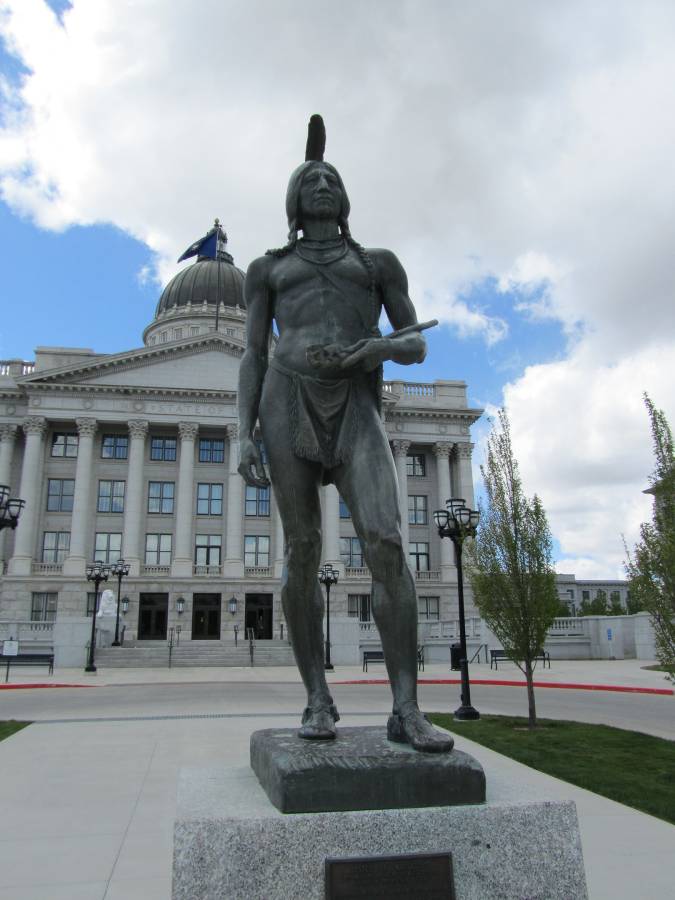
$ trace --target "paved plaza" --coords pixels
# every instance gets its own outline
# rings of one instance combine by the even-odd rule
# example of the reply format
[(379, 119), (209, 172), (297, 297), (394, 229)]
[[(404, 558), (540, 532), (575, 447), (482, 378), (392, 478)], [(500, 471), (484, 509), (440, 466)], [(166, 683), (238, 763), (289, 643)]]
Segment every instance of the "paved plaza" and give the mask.
[[(11, 675), (14, 682), (95, 685), (89, 688), (10, 690), (2, 691), (3, 718), (31, 718), (35, 724), (0, 744), (0, 791), (3, 813), (0, 829), (0, 900), (169, 900), (176, 784), (181, 766), (247, 767), (249, 734), (262, 727), (288, 727), (296, 720), (305, 698), (295, 669), (245, 669), (101, 670), (93, 677), (79, 671)], [(591, 900), (669, 897), (675, 877), (675, 827), (535, 771), (460, 737), (456, 746), (476, 756), (486, 770), (489, 799), (572, 799), (577, 803)], [(536, 693), (541, 716), (592, 719), (595, 707), (598, 720), (621, 724), (633, 719), (635, 728), (675, 739), (675, 699), (672, 695), (543, 688)], [(661, 673), (645, 671), (636, 661), (598, 662), (553, 662), (553, 670), (536, 673), (539, 680), (656, 690), (670, 688)], [(365, 678), (359, 667), (337, 668), (332, 678), (345, 725), (382, 724), (391, 701), (387, 685), (343, 683)], [(482, 712), (526, 712), (526, 700), (523, 688), (476, 685), (471, 695)], [(426, 710), (451, 710), (459, 698), (456, 684), (421, 684), (421, 701)], [(455, 677), (445, 666), (430, 666), (421, 677), (431, 681)], [(485, 665), (472, 667), (472, 678), (487, 679), (496, 674)], [(521, 680), (514, 665), (500, 669), (499, 678)], [(368, 678), (383, 679), (383, 667), (374, 667)]]

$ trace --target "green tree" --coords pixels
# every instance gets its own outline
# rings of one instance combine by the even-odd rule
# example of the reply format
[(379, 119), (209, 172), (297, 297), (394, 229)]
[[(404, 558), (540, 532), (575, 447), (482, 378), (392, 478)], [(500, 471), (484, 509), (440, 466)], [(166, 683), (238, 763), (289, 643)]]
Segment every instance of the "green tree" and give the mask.
[(488, 440), (486, 462), (481, 468), (487, 499), (487, 508), (483, 510), (476, 539), (468, 554), (469, 570), (474, 599), (482, 616), (502, 644), (508, 656), (514, 660), (526, 677), (530, 728), (536, 726), (536, 711), (533, 680), (536, 657), (541, 654), (546, 634), (558, 612), (559, 604), (552, 561), (552, 540), (545, 512), (538, 497), (527, 498), (524, 493), (517, 462), (513, 454), (509, 420), (505, 410), (499, 410), (499, 427), (493, 430)]
[(633, 594), (628, 590), (626, 600), (626, 612), (631, 615), (637, 614), (639, 612), (643, 611), (641, 603), (639, 598), (633, 596)]
[(644, 397), (650, 419), (655, 459), (655, 469), (649, 480), (654, 499), (651, 521), (640, 525), (640, 539), (631, 554), (627, 549), (626, 569), (630, 584), (631, 602), (650, 614), (655, 630), (656, 653), (659, 661), (669, 673), (671, 680), (675, 681), (675, 454), (671, 429), (663, 411), (656, 408), (646, 393)]
[(613, 592), (610, 598), (609, 614), (614, 616), (618, 616), (625, 615), (626, 611), (621, 603), (620, 596), (617, 592)]
[(591, 615), (609, 615), (609, 607), (607, 601), (607, 594), (603, 589), (598, 588), (594, 599), (591, 604)]

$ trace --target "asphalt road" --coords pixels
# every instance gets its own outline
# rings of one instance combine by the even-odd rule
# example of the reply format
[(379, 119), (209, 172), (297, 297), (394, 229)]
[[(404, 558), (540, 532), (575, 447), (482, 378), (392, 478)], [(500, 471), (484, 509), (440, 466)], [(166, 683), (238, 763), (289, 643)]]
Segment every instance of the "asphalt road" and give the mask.
[[(291, 720), (297, 720), (305, 702), (303, 687), (296, 682), (206, 682), (178, 683), (165, 682), (157, 684), (129, 684), (89, 688), (13, 690), (0, 692), (0, 719), (54, 720), (211, 716), (253, 717), (264, 715), (288, 715)], [(541, 688), (536, 691), (537, 713), (542, 717), (608, 724), (675, 740), (675, 697), (629, 693)], [(333, 685), (333, 695), (346, 725), (351, 718), (378, 713), (387, 714), (392, 703), (388, 685)], [(471, 690), (472, 702), (482, 713), (527, 715), (526, 693), (523, 688), (476, 685)], [(420, 705), (426, 711), (452, 711), (459, 703), (459, 685), (419, 685)]]

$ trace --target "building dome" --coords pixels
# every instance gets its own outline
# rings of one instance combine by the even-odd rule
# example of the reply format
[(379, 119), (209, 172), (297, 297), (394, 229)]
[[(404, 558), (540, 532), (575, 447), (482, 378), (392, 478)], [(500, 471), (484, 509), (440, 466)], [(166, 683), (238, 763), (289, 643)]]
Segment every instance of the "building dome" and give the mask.
[(243, 324), (245, 303), (243, 290), (245, 277), (244, 272), (235, 266), (233, 258), (226, 249), (227, 237), (218, 220), (205, 236), (192, 244), (178, 261), (197, 256), (197, 261), (178, 272), (166, 285), (157, 304), (153, 321), (144, 331), (144, 342), (148, 345), (194, 336), (213, 329), (231, 336), (243, 336)]
[(179, 307), (200, 306), (205, 303), (215, 306), (217, 302), (230, 307), (244, 307), (243, 285), (245, 276), (244, 272), (235, 266), (232, 256), (225, 251), (220, 250), (217, 259), (199, 256), (197, 262), (181, 270), (168, 282), (161, 295), (155, 313), (156, 318)]

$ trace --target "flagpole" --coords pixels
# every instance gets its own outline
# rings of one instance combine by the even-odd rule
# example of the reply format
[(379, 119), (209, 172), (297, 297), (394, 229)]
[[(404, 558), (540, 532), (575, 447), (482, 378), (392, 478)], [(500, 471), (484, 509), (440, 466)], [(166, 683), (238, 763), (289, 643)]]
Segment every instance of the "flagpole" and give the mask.
[(215, 219), (216, 237), (216, 250), (217, 272), (217, 287), (216, 306), (215, 329), (216, 333), (218, 332), (219, 324), (220, 289), (220, 268), (219, 245), (220, 222), (218, 218)]

